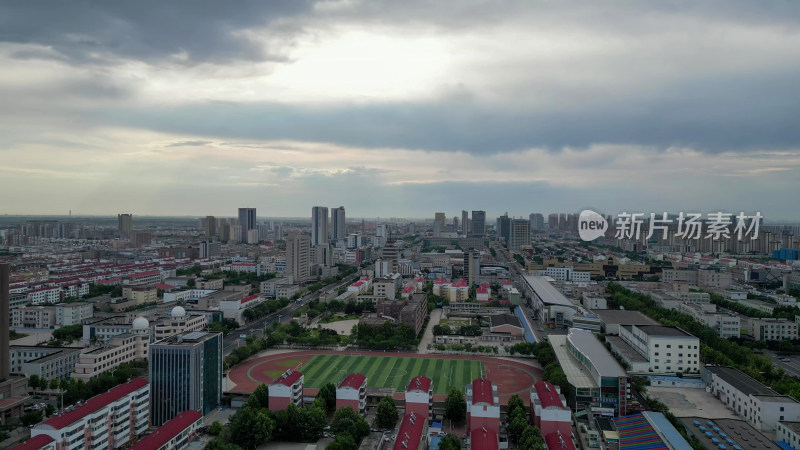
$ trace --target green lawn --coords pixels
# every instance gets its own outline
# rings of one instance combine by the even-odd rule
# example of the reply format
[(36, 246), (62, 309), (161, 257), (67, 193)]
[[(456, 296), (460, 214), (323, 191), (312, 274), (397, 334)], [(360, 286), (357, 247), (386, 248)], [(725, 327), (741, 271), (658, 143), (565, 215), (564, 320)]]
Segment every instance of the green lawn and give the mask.
[(346, 375), (357, 372), (366, 375), (368, 387), (390, 387), (402, 393), (410, 379), (418, 375), (430, 377), (433, 381), (435, 394), (446, 394), (452, 386), (462, 389), (473, 380), (484, 375), (483, 362), (477, 361), (446, 359), (417, 358), (382, 356), (320, 355), (315, 355), (298, 369), (305, 375), (305, 387), (318, 389), (327, 382), (339, 383)]

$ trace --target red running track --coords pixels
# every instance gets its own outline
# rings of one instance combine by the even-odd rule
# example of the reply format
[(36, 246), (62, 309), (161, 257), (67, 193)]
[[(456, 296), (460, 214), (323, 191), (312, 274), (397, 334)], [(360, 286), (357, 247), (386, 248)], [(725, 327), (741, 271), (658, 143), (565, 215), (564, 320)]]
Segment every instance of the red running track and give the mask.
[[(301, 360), (299, 366), (294, 368), (302, 371), (302, 367), (313, 355), (328, 354), (335, 354), (361, 356), (390, 356), (415, 358), (420, 357), (435, 359), (457, 359), (479, 361), (483, 362), (487, 378), (498, 385), (498, 392), (501, 398), (501, 402), (506, 401), (512, 394), (518, 394), (526, 404), (530, 401), (528, 393), (532, 384), (541, 378), (541, 370), (523, 363), (484, 356), (427, 354), (383, 352), (368, 352), (358, 351), (348, 352), (326, 351), (298, 351), (264, 356), (248, 360), (236, 366), (229, 372), (228, 376), (235, 385), (231, 393), (250, 394), (261, 384), (270, 384), (274, 379), (265, 372), (285, 371), (289, 367), (279, 362), (287, 360)], [(305, 395), (316, 395), (316, 389), (306, 388)], [(436, 394), (436, 400), (444, 399), (445, 395)], [(402, 399), (402, 393), (397, 393), (397, 397)], [(409, 379), (417, 375), (409, 373)], [(330, 380), (336, 384), (342, 380)]]

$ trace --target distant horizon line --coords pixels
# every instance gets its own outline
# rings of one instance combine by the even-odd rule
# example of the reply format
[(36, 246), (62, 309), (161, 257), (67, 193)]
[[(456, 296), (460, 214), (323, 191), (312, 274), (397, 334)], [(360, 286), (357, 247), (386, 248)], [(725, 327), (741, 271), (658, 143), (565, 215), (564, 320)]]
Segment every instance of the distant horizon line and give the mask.
[[(167, 215), (123, 213), (105, 214), (17, 214), (1, 213), (0, 218), (17, 218), (40, 217), (65, 218), (105, 218), (116, 219), (119, 214), (132, 214), (133, 218), (164, 218), (187, 219), (202, 219), (210, 216), (217, 218), (231, 218), (236, 219), (238, 215), (215, 215), (211, 214), (201, 215)], [(353, 220), (375, 220), (398, 219), (413, 221), (434, 221), (432, 217), (375, 216), (371, 217), (361, 216), (346, 217), (348, 221)], [(772, 225), (800, 225), (800, 219), (771, 219), (765, 216), (762, 223)], [(275, 220), (293, 220), (297, 219), (306, 220), (311, 220), (310, 216), (258, 216), (257, 214), (256, 218)], [(542, 214), (546, 221), (550, 214), (579, 214), (570, 212), (553, 212), (549, 213), (528, 213), (531, 214)], [(493, 216), (487, 216), (487, 218), (498, 218), (503, 215)], [(460, 215), (448, 217), (455, 218), (461, 219)], [(509, 215), (510, 219), (518, 217), (513, 215)], [(528, 216), (518, 216), (526, 219)], [(615, 215), (613, 214), (602, 213), (605, 215)]]

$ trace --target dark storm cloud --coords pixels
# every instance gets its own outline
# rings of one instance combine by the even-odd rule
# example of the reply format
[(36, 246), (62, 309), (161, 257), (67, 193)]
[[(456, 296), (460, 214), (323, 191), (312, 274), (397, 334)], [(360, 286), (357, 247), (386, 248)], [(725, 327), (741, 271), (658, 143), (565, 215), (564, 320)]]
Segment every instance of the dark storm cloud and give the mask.
[[(163, 58), (182, 52), (188, 53), (189, 62), (282, 59), (280, 49), (264, 49), (261, 43), (255, 43), (236, 33), (245, 29), (267, 27), (276, 19), (304, 12), (309, 9), (309, 0), (275, 0), (269, 1), (243, 0), (221, 1), (209, 0), (79, 1), (21, 1), (10, 0), (0, 3), (0, 41), (25, 44), (36, 44), (48, 47), (72, 60), (102, 63), (111, 56), (149, 61)], [(276, 28), (275, 33), (286, 33), (291, 30)], [(19, 57), (29, 57), (29, 53), (21, 52)], [(50, 56), (36, 53), (37, 57)]]
[(349, 146), (375, 148), (403, 148), (436, 151), (463, 151), (486, 154), (540, 147), (559, 150), (566, 146), (584, 147), (597, 143), (632, 144), (660, 147), (683, 146), (709, 152), (793, 147), (800, 146), (800, 128), (796, 125), (800, 112), (800, 87), (793, 72), (760, 77), (730, 78), (723, 80), (706, 80), (665, 87), (659, 95), (621, 97), (605, 103), (569, 109), (519, 111), (491, 108), (463, 97), (431, 103), (398, 103), (305, 108), (293, 105), (261, 104), (209, 104), (167, 109), (102, 111), (94, 120), (167, 132), (219, 137), (277, 140), (281, 139), (326, 142)]

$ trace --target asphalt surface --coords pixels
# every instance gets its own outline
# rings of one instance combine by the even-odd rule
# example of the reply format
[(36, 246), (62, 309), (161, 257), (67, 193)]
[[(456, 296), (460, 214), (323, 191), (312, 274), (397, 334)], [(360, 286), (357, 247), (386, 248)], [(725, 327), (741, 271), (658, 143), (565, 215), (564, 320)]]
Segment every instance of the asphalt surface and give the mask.
[(258, 337), (263, 337), (265, 327), (275, 322), (283, 323), (287, 323), (293, 318), (293, 313), (299, 309), (311, 300), (319, 297), (319, 293), (342, 287), (351, 284), (354, 280), (358, 278), (358, 275), (352, 275), (339, 282), (323, 287), (320, 291), (305, 294), (282, 309), (247, 324), (231, 332), (223, 338), (223, 353), (225, 357), (244, 342), (241, 335), (254, 335)]

